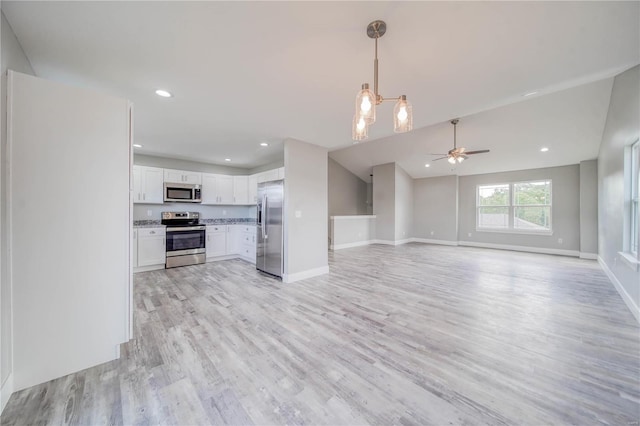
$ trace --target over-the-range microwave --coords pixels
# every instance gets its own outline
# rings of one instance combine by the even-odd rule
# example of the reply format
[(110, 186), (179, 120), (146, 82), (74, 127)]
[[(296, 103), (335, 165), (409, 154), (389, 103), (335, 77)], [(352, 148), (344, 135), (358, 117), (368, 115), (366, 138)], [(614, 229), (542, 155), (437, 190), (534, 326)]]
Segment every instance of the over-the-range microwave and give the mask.
[(197, 184), (171, 183), (164, 182), (164, 202), (180, 202), (201, 203), (201, 185)]

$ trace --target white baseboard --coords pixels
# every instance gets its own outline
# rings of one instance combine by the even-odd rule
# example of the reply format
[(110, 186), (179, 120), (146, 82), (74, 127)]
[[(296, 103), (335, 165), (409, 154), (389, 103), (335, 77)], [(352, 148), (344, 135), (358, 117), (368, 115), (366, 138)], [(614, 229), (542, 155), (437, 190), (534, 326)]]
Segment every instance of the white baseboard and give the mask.
[(393, 246), (405, 244), (410, 242), (413, 240), (410, 238), (408, 239), (398, 240), (392, 241), (394, 240), (381, 240), (377, 239), (373, 240), (370, 241), (370, 244), (376, 244), (393, 245)]
[(568, 256), (575, 257), (579, 257), (579, 252), (574, 250), (568, 250), (547, 248), (543, 248), (524, 246), (507, 245), (499, 244), (464, 241), (459, 241), (458, 246), (464, 246), (495, 249), (516, 251), (536, 253)]
[(157, 270), (165, 269), (165, 264), (160, 264), (158, 265), (154, 265), (139, 267), (134, 267), (133, 269), (133, 273), (146, 272), (150, 271)]
[(337, 250), (355, 247), (367, 245), (371, 245), (373, 240), (364, 240), (366, 241), (361, 241), (349, 243), (340, 244), (334, 245), (330, 245), (330, 249), (333, 250)]
[(581, 260), (582, 259), (597, 260), (598, 258), (598, 254), (596, 253), (590, 253), (580, 252), (579, 256)]
[(13, 392), (13, 373), (10, 373), (6, 380), (0, 389), (0, 402), (1, 406), (0, 409), (0, 413), (3, 411), (9, 399)]
[(430, 244), (444, 245), (451, 246), (458, 246), (458, 242), (456, 241), (440, 240), (435, 239), (415, 238), (411, 238), (411, 241), (414, 242)]
[(308, 270), (292, 274), (283, 274), (282, 281), (285, 283), (290, 283), (301, 280), (306, 279), (325, 274), (329, 273), (329, 265), (322, 267)]
[(635, 318), (640, 324), (640, 311), (638, 307), (617, 278), (609, 268), (605, 261), (599, 256), (597, 258), (598, 262), (609, 279), (612, 283)]
[(229, 260), (238, 258), (241, 256), (238, 254), (233, 254), (231, 255), (226, 255), (211, 257), (206, 258), (206, 263), (220, 261), (225, 260)]

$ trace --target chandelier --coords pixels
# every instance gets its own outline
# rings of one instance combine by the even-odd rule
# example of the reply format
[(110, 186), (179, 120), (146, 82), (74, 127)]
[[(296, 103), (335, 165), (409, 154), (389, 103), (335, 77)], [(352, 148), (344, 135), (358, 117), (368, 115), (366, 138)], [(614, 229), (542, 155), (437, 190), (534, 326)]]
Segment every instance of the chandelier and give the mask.
[(396, 101), (393, 113), (394, 125), (394, 131), (397, 133), (403, 133), (412, 130), (412, 106), (407, 100), (405, 95), (393, 98), (386, 98), (379, 94), (378, 87), (378, 38), (382, 37), (386, 31), (386, 22), (377, 20), (370, 23), (367, 27), (367, 35), (375, 40), (374, 77), (374, 90), (371, 91), (368, 83), (364, 83), (356, 98), (356, 109), (352, 125), (352, 136), (353, 140), (358, 141), (363, 140), (368, 138), (368, 127), (376, 121), (376, 106), (385, 101)]

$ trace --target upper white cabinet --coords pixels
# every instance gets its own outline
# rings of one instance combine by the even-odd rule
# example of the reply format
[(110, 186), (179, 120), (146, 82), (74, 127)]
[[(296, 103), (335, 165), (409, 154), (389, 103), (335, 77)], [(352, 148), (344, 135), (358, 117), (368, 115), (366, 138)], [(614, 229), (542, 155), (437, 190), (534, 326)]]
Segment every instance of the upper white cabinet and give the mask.
[(284, 179), (285, 177), (285, 169), (286, 168), (282, 167), (276, 170), (278, 170), (278, 179)]
[(275, 169), (267, 171), (258, 174), (257, 183), (261, 183), (269, 181), (278, 180), (279, 178), (279, 174), (278, 169)]
[(202, 204), (233, 204), (234, 198), (234, 180), (232, 176), (202, 173)]
[(258, 174), (254, 175), (248, 176), (248, 199), (250, 204), (256, 204), (257, 202), (257, 184)]
[(202, 184), (202, 173), (196, 172), (179, 170), (169, 169), (164, 169), (164, 182), (177, 183)]
[(159, 168), (133, 165), (133, 180), (134, 184), (133, 201), (135, 203), (163, 204), (163, 169)]
[(233, 176), (234, 200), (234, 204), (238, 204), (242, 205), (251, 204), (249, 199), (248, 184), (248, 176)]

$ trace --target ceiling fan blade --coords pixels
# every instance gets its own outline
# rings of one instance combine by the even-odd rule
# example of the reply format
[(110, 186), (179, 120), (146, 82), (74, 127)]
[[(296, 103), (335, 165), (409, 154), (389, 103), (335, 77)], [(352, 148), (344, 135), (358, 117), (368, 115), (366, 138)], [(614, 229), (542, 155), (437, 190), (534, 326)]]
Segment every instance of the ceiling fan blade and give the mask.
[(465, 152), (465, 155), (477, 154), (486, 153), (490, 152), (490, 150), (478, 150), (474, 151), (471, 151)]
[(432, 161), (436, 161), (448, 158), (448, 156), (444, 156), (444, 157), (437, 158), (432, 160)]
[(445, 156), (448, 154), (444, 153), (430, 153), (426, 155), (434, 155)]

